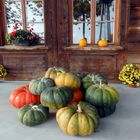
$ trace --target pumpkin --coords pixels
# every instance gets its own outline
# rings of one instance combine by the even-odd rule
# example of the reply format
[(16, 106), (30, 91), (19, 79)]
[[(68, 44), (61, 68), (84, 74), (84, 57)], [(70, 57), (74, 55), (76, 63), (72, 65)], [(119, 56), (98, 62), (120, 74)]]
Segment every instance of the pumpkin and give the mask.
[(54, 80), (60, 73), (65, 73), (66, 71), (64, 68), (60, 67), (51, 67), (46, 71), (45, 76), (46, 78), (50, 78)]
[(113, 105), (109, 106), (95, 106), (100, 117), (102, 118), (110, 115), (114, 113), (116, 109), (116, 105)]
[(82, 88), (85, 90), (89, 87), (94, 84), (99, 84), (100, 82), (100, 81), (105, 84), (108, 84), (108, 81), (107, 80), (103, 75), (95, 73), (90, 73), (92, 74), (87, 74), (86, 76), (82, 78)]
[(62, 73), (58, 75), (55, 79), (55, 82), (56, 86), (61, 87), (65, 86), (69, 87), (73, 89), (79, 89), (80, 85), (80, 79), (75, 75), (69, 72), (65, 73)]
[(17, 108), (21, 108), (22, 106), (27, 105), (33, 103), (40, 103), (40, 97), (39, 95), (35, 95), (30, 92), (29, 91), (29, 86), (27, 85), (23, 86), (22, 86), (14, 90), (11, 94), (9, 100), (12, 105)]
[(106, 47), (108, 44), (107, 40), (101, 39), (103, 40), (99, 40), (98, 42), (98, 46), (101, 47)]
[(85, 102), (79, 102), (60, 109), (60, 110), (57, 111), (56, 115), (56, 119), (58, 123), (59, 126), (64, 133), (71, 135), (78, 135), (83, 136), (90, 135), (94, 132), (95, 132), (99, 125), (99, 117), (97, 112), (95, 108), (89, 104)]
[(52, 79), (43, 77), (43, 78), (36, 79), (32, 80), (29, 84), (29, 91), (33, 93), (34, 94), (40, 95), (45, 88), (54, 86), (55, 84), (53, 80)]
[(79, 47), (87, 47), (87, 40), (84, 38), (82, 38), (79, 42)]
[(50, 110), (46, 107), (44, 107), (40, 104), (38, 105), (31, 104), (29, 105), (23, 106), (23, 107), (19, 109), (17, 116), (18, 120), (23, 124), (29, 126), (34, 126), (40, 124), (44, 122), (48, 119), (49, 111)]
[(42, 105), (50, 108), (50, 109), (55, 110), (63, 107), (67, 105), (70, 100), (71, 100), (73, 96), (72, 94), (72, 90), (70, 88), (66, 87), (48, 87), (50, 88), (46, 88), (41, 94), (41, 103)]
[(82, 99), (83, 101), (84, 96), (81, 90), (74, 90), (73, 92), (73, 96), (72, 100), (70, 100), (69, 104), (70, 104), (81, 101)]
[(109, 106), (116, 105), (118, 103), (119, 99), (119, 94), (117, 90), (110, 86), (103, 84), (100, 83), (100, 85), (93, 85), (89, 87), (86, 91), (85, 96), (85, 100), (93, 105), (98, 106)]

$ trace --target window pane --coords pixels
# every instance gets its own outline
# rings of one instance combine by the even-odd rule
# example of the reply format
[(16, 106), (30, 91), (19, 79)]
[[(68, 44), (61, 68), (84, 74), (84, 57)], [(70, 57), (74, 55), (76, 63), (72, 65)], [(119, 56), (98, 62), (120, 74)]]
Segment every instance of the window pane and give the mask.
[(27, 25), (27, 29), (29, 29), (33, 28), (35, 33), (39, 34), (39, 35), (41, 38), (41, 43), (45, 42), (44, 41), (44, 17), (43, 12), (44, 14), (43, 9), (43, 4), (41, 0), (36, 1), (32, 0), (27, 0), (26, 3), (26, 15)]
[(89, 32), (91, 32), (90, 17), (91, 1), (92, 0), (73, 0), (73, 43), (75, 44), (79, 43), (80, 39), (84, 38), (83, 37), (87, 38), (88, 43), (90, 43), (90, 37), (91, 33)]
[(22, 28), (22, 17), (21, 2), (19, 1), (13, 1), (7, 0), (5, 1), (6, 11), (7, 25), (7, 27), (8, 33), (12, 31), (13, 29), (13, 25), (18, 24), (19, 27)]
[(26, 3), (26, 12), (27, 22), (44, 22), (43, 8), (42, 1), (31, 1), (27, 0)]
[(27, 23), (28, 27), (27, 28), (29, 31), (32, 27), (33, 28), (33, 32), (37, 33), (41, 38), (41, 43), (44, 43), (44, 23), (35, 23), (33, 24)]
[(80, 39), (84, 38), (83, 37), (83, 24), (85, 24), (85, 36), (87, 40), (88, 43), (90, 43), (90, 33), (91, 35), (90, 23), (76, 23), (78, 24), (73, 24), (73, 43), (75, 44), (79, 44)]
[(115, 16), (115, 0), (96, 0), (96, 28), (95, 26), (96, 30), (96, 38), (95, 42), (97, 43), (97, 41), (103, 38), (107, 40), (112, 43), (114, 40), (114, 26), (115, 20), (114, 22)]

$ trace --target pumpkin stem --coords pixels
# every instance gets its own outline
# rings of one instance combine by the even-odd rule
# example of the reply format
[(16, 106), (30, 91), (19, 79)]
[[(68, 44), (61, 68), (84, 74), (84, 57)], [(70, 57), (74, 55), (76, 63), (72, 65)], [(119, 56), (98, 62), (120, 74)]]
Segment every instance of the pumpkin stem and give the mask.
[(80, 104), (76, 105), (78, 106), (77, 112), (79, 113), (83, 112), (82, 111)]
[(100, 79), (100, 82), (99, 87), (102, 88), (102, 81)]
[(95, 76), (93, 74), (92, 79), (93, 84), (95, 80)]
[(39, 107), (36, 105), (35, 105), (31, 108), (34, 110), (35, 110)]

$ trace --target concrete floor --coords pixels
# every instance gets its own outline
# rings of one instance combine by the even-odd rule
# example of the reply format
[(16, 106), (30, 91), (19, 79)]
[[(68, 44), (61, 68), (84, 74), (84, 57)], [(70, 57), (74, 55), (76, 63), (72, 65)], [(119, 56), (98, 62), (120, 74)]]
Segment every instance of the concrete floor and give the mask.
[(82, 139), (89, 140), (140, 140), (140, 88), (130, 88), (126, 86), (119, 84), (110, 84), (114, 87), (120, 92), (120, 102), (118, 103), (116, 112), (112, 115), (108, 117), (101, 119), (100, 127), (99, 128), (97, 132), (90, 136), (86, 137), (79, 137), (69, 136), (65, 134), (62, 133), (57, 124), (55, 120), (55, 115), (56, 114), (52, 113), (50, 118), (46, 123), (33, 127), (28, 127), (23, 125), (16, 119), (16, 115), (18, 111), (18, 110), (12, 107), (9, 103), (9, 96), (11, 92), (12, 91), (16, 88), (22, 85), (28, 84), (28, 82), (24, 81), (25, 82), (19, 81), (21, 82), (11, 82), (7, 81), (5, 82), (1, 82), (0, 85), (0, 93), (1, 96), (0, 101), (0, 140), (54, 140), (78, 140)]

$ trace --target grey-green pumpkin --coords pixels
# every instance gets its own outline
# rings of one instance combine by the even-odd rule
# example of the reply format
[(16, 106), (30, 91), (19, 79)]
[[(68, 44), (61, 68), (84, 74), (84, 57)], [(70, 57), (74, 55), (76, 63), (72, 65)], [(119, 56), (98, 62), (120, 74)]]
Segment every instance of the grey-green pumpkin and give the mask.
[(119, 95), (118, 91), (114, 88), (110, 86), (103, 84), (99, 84), (101, 85), (93, 85), (89, 87), (86, 91), (85, 98), (85, 100), (93, 105), (102, 107), (103, 106), (109, 106), (116, 105), (118, 103), (119, 99)]
[(53, 79), (49, 78), (42, 77), (44, 78), (33, 79), (29, 84), (29, 91), (33, 93), (33, 94), (40, 95), (43, 91), (45, 88), (49, 87), (53, 87), (55, 84)]
[(29, 126), (34, 126), (40, 124), (44, 122), (48, 119), (49, 112), (49, 108), (45, 107), (44, 107), (40, 104), (36, 105), (34, 104), (29, 104), (31, 105), (26, 105), (19, 109), (17, 116), (18, 120), (23, 124)]
[(89, 89), (87, 88), (94, 84), (99, 84), (100, 82), (100, 81), (104, 84), (108, 84), (108, 81), (107, 80), (103, 75), (95, 73), (92, 73), (88, 74), (82, 78), (82, 87), (84, 90)]
[(57, 113), (56, 115), (56, 119), (58, 123), (59, 126), (64, 133), (71, 135), (78, 135), (83, 136), (90, 135), (94, 132), (95, 132), (99, 125), (99, 117), (97, 112), (95, 108), (88, 103), (84, 102), (79, 102), (60, 109)]
[(41, 104), (44, 106), (46, 106), (53, 110), (55, 110), (63, 107), (67, 105), (69, 101), (73, 98), (73, 94), (71, 89), (67, 87), (48, 87), (50, 88), (46, 88), (41, 94)]

